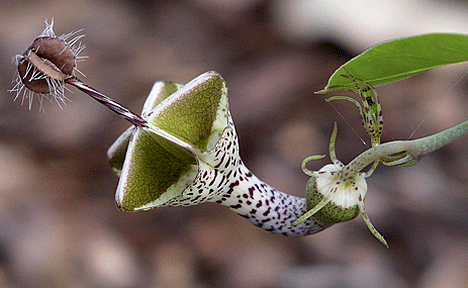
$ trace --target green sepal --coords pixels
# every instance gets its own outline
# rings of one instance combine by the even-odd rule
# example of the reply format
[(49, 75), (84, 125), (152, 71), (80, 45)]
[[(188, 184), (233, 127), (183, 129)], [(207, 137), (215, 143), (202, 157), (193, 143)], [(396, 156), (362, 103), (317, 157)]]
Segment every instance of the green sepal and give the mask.
[[(320, 210), (313, 214), (313, 216), (326, 223), (338, 223), (348, 221), (354, 219), (361, 213), (357, 204), (353, 206), (345, 208), (333, 203), (334, 202), (330, 201), (323, 206)], [(317, 205), (322, 202), (325, 196), (318, 192), (316, 185), (315, 177), (310, 177), (306, 185), (306, 189), (307, 191), (306, 195), (307, 203), (307, 210), (313, 209)]]

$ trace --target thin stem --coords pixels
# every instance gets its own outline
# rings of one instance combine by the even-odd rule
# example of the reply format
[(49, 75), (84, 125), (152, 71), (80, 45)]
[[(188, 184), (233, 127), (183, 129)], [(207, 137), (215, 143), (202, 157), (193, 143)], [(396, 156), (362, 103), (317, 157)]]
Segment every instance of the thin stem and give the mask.
[(468, 120), (462, 123), (440, 132), (420, 139), (405, 141), (393, 141), (382, 144), (369, 149), (362, 153), (342, 169), (345, 176), (354, 177), (367, 166), (373, 162), (380, 160), (384, 164), (388, 166), (411, 166), (415, 164), (424, 156), (438, 149), (467, 134), (468, 134)]
[(128, 121), (137, 127), (147, 127), (149, 123), (139, 115), (131, 111), (117, 102), (101, 93), (95, 89), (81, 81), (78, 77), (73, 76), (64, 80), (64, 82), (73, 86), (92, 97), (94, 99), (110, 109), (114, 112), (124, 117)]
[(200, 149), (181, 140), (167, 132), (157, 127), (143, 118), (139, 115), (133, 112), (127, 108), (123, 106), (114, 100), (101, 93), (95, 89), (81, 81), (78, 77), (73, 76), (63, 80), (67, 83), (77, 88), (108, 108), (117, 114), (123, 117), (128, 121), (138, 128), (141, 128), (163, 138), (167, 139), (175, 143), (184, 148), (188, 151), (194, 151), (199, 153), (203, 152)]
[(466, 121), (461, 123), (450, 128), (435, 134), (422, 138), (410, 141), (413, 146), (412, 149), (408, 149), (408, 152), (417, 160), (425, 155), (435, 151), (459, 138), (468, 134), (468, 121)]

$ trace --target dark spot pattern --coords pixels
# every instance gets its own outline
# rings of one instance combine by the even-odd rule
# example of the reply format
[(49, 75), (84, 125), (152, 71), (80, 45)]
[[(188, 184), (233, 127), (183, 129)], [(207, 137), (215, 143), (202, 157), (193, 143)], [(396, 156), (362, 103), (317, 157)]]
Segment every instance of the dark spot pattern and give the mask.
[(178, 195), (161, 206), (183, 206), (194, 205), (205, 202), (214, 202), (229, 208), (253, 224), (264, 230), (277, 234), (289, 236), (305, 236), (319, 232), (334, 224), (324, 223), (313, 217), (310, 218), (296, 226), (291, 225), (307, 211), (305, 198), (293, 196), (279, 191), (258, 179), (243, 163), (239, 155), (238, 141), (233, 122), (228, 111), (228, 127), (223, 130), (220, 140), (208, 155), (203, 155), (203, 161), (199, 161), (199, 172), (193, 184)]

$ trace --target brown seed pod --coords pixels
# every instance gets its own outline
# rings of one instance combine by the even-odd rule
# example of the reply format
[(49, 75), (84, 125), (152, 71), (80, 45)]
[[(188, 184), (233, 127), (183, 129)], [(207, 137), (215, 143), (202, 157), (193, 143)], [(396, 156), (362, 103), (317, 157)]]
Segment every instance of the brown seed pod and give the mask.
[(53, 20), (50, 24), (46, 22), (46, 29), (38, 36), (22, 55), (17, 55), (16, 62), (18, 69), (18, 75), (16, 78), (16, 85), (11, 91), (17, 93), (15, 100), (22, 94), (22, 102), (28, 98), (30, 109), (34, 96), (38, 96), (40, 103), (40, 109), (42, 109), (42, 103), (45, 98), (60, 105), (65, 104), (66, 98), (64, 92), (64, 84), (66, 79), (74, 76), (75, 71), (77, 71), (77, 62), (86, 57), (78, 56), (80, 52), (84, 49), (84, 45), (79, 44), (75, 47), (75, 43), (85, 35), (75, 36), (71, 41), (67, 42), (67, 40), (77, 33), (75, 32), (63, 35), (57, 37), (53, 30)]
[(60, 107), (68, 100), (65, 96), (65, 84), (71, 85), (80, 90), (118, 114), (122, 116), (134, 125), (138, 127), (146, 127), (149, 123), (139, 115), (134, 113), (120, 104), (83, 82), (75, 75), (75, 70), (82, 74), (77, 68), (77, 62), (82, 61), (87, 56), (79, 56), (80, 52), (86, 47), (80, 43), (76, 43), (85, 35), (76, 35), (80, 30), (66, 34), (57, 37), (53, 30), (53, 20), (50, 24), (46, 22), (46, 28), (32, 43), (23, 54), (16, 56), (16, 61), (18, 72), (17, 76), (15, 80), (16, 84), (10, 91), (16, 93), (15, 100), (22, 96), (22, 104), (26, 99), (29, 103), (29, 109), (31, 109), (34, 96), (38, 97), (40, 104), (39, 110), (43, 109), (43, 102), (44, 98), (52, 102), (56, 102)]
[(71, 49), (66, 42), (57, 38), (45, 37), (41, 37), (36, 39), (23, 55), (23, 57), (18, 64), (18, 72), (23, 84), (32, 91), (42, 94), (46, 94), (51, 93), (52, 86), (50, 85), (50, 81), (63, 81), (68, 77), (73, 76), (73, 70), (76, 66), (76, 59)]

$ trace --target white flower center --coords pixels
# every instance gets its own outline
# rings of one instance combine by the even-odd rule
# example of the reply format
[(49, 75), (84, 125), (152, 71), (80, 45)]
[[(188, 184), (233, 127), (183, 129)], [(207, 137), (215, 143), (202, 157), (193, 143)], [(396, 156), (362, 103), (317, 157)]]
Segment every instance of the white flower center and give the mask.
[(325, 197), (326, 197), (333, 191), (337, 189), (336, 195), (332, 197), (330, 201), (339, 206), (346, 208), (352, 207), (358, 204), (359, 200), (358, 198), (359, 194), (364, 200), (367, 192), (367, 184), (364, 175), (359, 174), (355, 177), (346, 179), (342, 173), (342, 168), (334, 164), (328, 164), (321, 168), (318, 172), (320, 174), (316, 179), (316, 183), (317, 191)]

